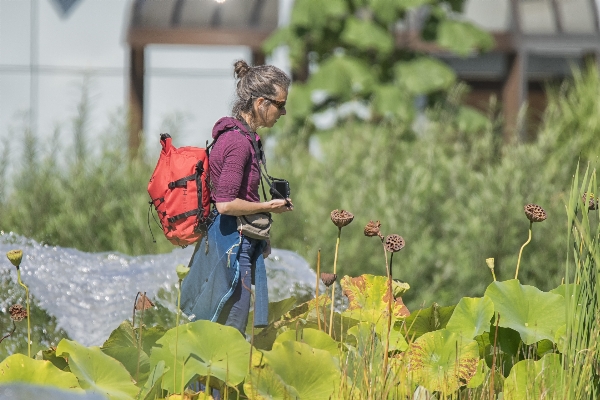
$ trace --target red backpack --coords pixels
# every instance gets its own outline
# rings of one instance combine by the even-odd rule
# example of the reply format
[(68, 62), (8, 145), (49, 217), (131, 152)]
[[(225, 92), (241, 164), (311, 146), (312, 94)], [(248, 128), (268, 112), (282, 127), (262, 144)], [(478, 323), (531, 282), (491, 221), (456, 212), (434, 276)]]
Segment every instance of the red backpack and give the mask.
[(208, 154), (210, 146), (202, 148), (188, 146), (177, 148), (173, 147), (171, 136), (165, 133), (160, 136), (162, 148), (158, 162), (148, 184), (148, 192), (151, 199), (150, 204), (154, 206), (166, 238), (175, 245), (186, 246), (200, 240), (206, 231), (206, 224), (210, 211), (210, 192), (208, 182), (209, 165)]

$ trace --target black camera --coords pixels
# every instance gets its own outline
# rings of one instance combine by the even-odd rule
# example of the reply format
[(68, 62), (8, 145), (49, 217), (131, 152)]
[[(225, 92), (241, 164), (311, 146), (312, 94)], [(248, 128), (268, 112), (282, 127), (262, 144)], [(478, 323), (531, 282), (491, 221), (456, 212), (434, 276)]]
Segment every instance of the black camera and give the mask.
[(272, 178), (272, 185), (270, 189), (270, 193), (273, 199), (285, 199), (290, 198), (290, 189), (289, 182), (284, 179)]

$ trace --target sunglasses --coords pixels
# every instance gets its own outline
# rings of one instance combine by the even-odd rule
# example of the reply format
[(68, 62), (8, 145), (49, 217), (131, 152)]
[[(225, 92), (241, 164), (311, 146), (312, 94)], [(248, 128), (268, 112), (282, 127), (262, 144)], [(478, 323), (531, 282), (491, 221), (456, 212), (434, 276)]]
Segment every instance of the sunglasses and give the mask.
[(278, 110), (280, 110), (285, 107), (286, 103), (286, 101), (280, 101), (269, 98), (268, 97), (255, 95), (256, 98), (261, 97), (269, 101), (274, 105), (275, 105)]

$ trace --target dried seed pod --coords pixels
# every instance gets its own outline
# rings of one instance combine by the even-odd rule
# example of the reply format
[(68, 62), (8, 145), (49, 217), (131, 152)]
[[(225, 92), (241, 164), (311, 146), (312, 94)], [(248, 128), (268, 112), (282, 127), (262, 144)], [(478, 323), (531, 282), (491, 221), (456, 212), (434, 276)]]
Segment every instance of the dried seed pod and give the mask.
[(365, 226), (364, 231), (364, 235), (368, 237), (378, 236), (379, 237), (383, 239), (383, 235), (381, 234), (380, 229), (381, 224), (380, 221), (373, 222), (372, 220)]
[(155, 306), (155, 305), (144, 293), (138, 292), (138, 299), (136, 303), (135, 308), (137, 310), (146, 310), (151, 308)]
[(345, 226), (351, 223), (354, 218), (353, 214), (347, 211), (343, 210), (336, 210), (338, 209), (331, 211), (331, 219), (334, 224), (340, 229)]
[(547, 215), (543, 208), (538, 205), (534, 204), (527, 204), (524, 208), (525, 213), (528, 219), (532, 222), (540, 222), (544, 221), (547, 217)]
[(25, 308), (20, 304), (14, 304), (16, 305), (12, 305), (9, 309), (10, 318), (14, 321), (20, 321), (26, 318), (27, 316), (27, 312)]
[(584, 205), (587, 204), (588, 210), (596, 210), (598, 207), (598, 203), (599, 199), (594, 197), (594, 193), (589, 193), (589, 201), (588, 200), (588, 193), (584, 192), (582, 199)]
[(390, 252), (394, 253), (400, 251), (405, 245), (405, 241), (400, 235), (394, 234), (390, 234), (392, 235), (388, 235), (385, 239), (385, 249)]
[(7, 257), (14, 266), (18, 269), (22, 260), (23, 254), (22, 250), (11, 250), (6, 253)]
[(321, 281), (328, 287), (329, 287), (334, 283), (336, 282), (337, 278), (337, 274), (329, 273), (321, 273)]

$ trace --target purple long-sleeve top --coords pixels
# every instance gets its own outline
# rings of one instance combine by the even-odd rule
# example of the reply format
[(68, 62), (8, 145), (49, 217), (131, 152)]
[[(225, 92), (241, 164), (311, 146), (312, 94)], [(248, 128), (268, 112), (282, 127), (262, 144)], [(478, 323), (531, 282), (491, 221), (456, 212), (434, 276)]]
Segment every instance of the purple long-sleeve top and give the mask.
[[(210, 177), (213, 188), (211, 192), (211, 199), (216, 202), (228, 202), (238, 198), (252, 202), (260, 202), (258, 188), (260, 180), (260, 173), (251, 139), (252, 132), (248, 132), (242, 123), (233, 117), (224, 117), (217, 121), (213, 128), (212, 137), (218, 138), (210, 153)], [(255, 134), (256, 140), (260, 140), (259, 135)]]

